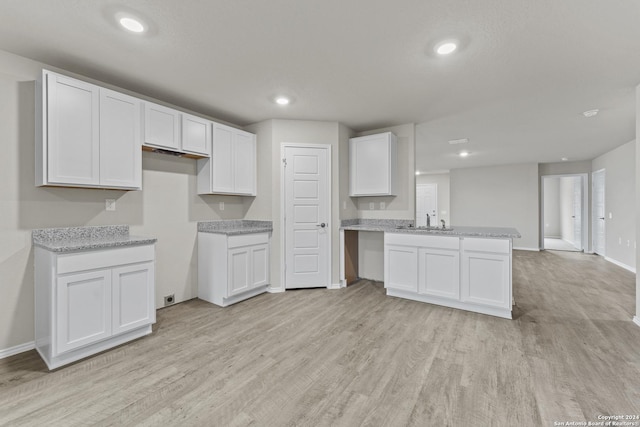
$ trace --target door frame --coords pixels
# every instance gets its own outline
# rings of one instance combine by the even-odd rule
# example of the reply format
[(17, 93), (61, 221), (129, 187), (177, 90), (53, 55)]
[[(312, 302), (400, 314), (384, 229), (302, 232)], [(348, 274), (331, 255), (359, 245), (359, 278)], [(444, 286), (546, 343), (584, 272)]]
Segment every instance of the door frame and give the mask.
[(281, 196), (280, 213), (280, 255), (281, 259), (280, 268), (280, 275), (282, 283), (282, 291), (286, 291), (286, 272), (285, 268), (286, 262), (286, 226), (285, 222), (286, 204), (286, 174), (284, 161), (286, 153), (286, 148), (309, 148), (322, 149), (326, 150), (327, 158), (326, 182), (327, 186), (327, 198), (326, 215), (328, 223), (327, 232), (327, 270), (325, 277), (326, 288), (332, 288), (331, 280), (332, 270), (332, 235), (333, 231), (332, 224), (332, 174), (331, 176), (332, 159), (331, 144), (311, 144), (283, 142), (281, 146), (280, 179), (280, 192)]
[(604, 181), (604, 195), (605, 199), (603, 200), (604, 206), (604, 213), (605, 217), (604, 228), (604, 242), (602, 242), (604, 253), (602, 254), (596, 253), (606, 258), (606, 171), (605, 167), (600, 169), (595, 171), (592, 171), (591, 175), (592, 181), (591, 185), (592, 195), (591, 211), (592, 215), (591, 222), (592, 237), (591, 241), (592, 253), (596, 254), (595, 249), (595, 245), (594, 243), (596, 236), (595, 224), (597, 219), (595, 213), (595, 197), (593, 197), (595, 184), (595, 180), (592, 178), (597, 174), (602, 174)]
[(587, 253), (592, 253), (592, 243), (589, 239), (589, 221), (590, 217), (589, 200), (589, 173), (575, 173), (573, 174), (564, 174), (542, 175), (540, 178), (540, 218), (539, 229), (540, 249), (544, 251), (544, 227), (545, 223), (544, 214), (544, 187), (545, 179), (552, 178), (575, 177), (580, 177), (582, 180), (582, 219), (581, 223), (582, 245), (582, 252)]

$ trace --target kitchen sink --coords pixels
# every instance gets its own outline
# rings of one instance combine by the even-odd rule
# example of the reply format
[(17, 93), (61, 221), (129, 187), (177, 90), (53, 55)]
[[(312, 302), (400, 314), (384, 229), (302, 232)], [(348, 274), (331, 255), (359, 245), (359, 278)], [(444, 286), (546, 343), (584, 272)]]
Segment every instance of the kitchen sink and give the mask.
[(454, 229), (450, 227), (442, 228), (444, 227), (432, 227), (420, 226), (415, 228), (418, 230), (431, 231), (443, 231), (441, 232), (453, 231)]

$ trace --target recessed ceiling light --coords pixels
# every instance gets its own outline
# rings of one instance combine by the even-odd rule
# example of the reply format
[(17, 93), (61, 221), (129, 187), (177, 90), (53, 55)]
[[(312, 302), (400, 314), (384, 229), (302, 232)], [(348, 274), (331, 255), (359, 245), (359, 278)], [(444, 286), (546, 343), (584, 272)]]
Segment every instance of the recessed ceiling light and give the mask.
[(566, 157), (562, 157), (561, 160), (563, 161), (567, 161), (570, 160)]
[(123, 17), (119, 19), (120, 25), (129, 31), (136, 33), (141, 33), (145, 31), (145, 27), (142, 22), (134, 18), (130, 17)]
[(436, 53), (440, 55), (447, 55), (453, 53), (457, 48), (457, 46), (456, 42), (452, 41), (445, 41), (436, 45), (435, 50)]
[(470, 153), (467, 151), (461, 151), (459, 154), (460, 157), (465, 157), (469, 156)]
[(599, 112), (599, 109), (591, 109), (593, 110), (588, 110), (583, 112), (582, 114), (586, 117), (588, 118), (596, 116)]
[(290, 102), (289, 98), (282, 96), (280, 96), (275, 98), (275, 102), (279, 105), (288, 105)]
[(420, 171), (416, 171), (415, 174), (417, 176), (421, 175), (420, 174)]

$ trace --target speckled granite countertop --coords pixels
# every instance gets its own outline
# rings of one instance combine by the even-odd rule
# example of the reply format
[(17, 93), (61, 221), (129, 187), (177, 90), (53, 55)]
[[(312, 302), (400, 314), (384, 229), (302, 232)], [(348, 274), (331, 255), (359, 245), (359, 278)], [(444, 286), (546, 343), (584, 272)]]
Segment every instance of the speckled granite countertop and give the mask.
[(465, 237), (511, 238), (520, 238), (521, 236), (517, 229), (509, 227), (485, 227), (463, 226), (452, 226), (452, 230), (426, 229), (417, 229), (413, 227), (413, 221), (407, 220), (384, 220), (357, 219), (353, 220), (342, 220), (341, 229), (345, 230), (364, 231), (385, 232), (415, 234), (438, 235)]
[(198, 232), (202, 232), (232, 235), (251, 234), (255, 233), (272, 232), (273, 230), (272, 221), (244, 220), (219, 220), (215, 221), (208, 221), (198, 222)]
[(153, 244), (158, 240), (155, 238), (130, 236), (128, 225), (114, 225), (110, 226), (98, 226), (76, 227), (59, 228), (37, 229), (32, 231), (32, 239), (34, 246), (40, 247), (53, 252), (61, 253), (120, 247), (146, 245)]

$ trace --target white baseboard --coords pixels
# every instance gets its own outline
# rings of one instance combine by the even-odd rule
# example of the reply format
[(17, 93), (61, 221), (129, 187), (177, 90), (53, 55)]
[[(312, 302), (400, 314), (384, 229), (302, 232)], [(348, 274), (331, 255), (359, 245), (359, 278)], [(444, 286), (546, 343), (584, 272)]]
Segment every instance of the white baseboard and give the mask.
[(331, 285), (327, 286), (327, 289), (334, 290), (338, 289), (342, 289), (344, 286), (339, 283), (335, 284), (329, 284)]
[(636, 316), (634, 316), (633, 321), (633, 322), (639, 326), (640, 326), (640, 317)]
[(281, 293), (285, 292), (285, 289), (283, 288), (273, 288), (269, 287), (271, 288), (267, 288), (267, 292), (270, 293)]
[(0, 350), (0, 359), (1, 359), (15, 355), (24, 352), (31, 350), (35, 348), (35, 342), (28, 342), (23, 344), (12, 347), (6, 349)]
[(530, 251), (534, 251), (539, 252), (540, 250), (539, 248), (535, 248), (521, 247), (514, 247), (511, 249), (515, 250)]
[(636, 273), (636, 269), (632, 267), (618, 261), (614, 259), (604, 256), (604, 259), (608, 261), (631, 272), (635, 274)]

